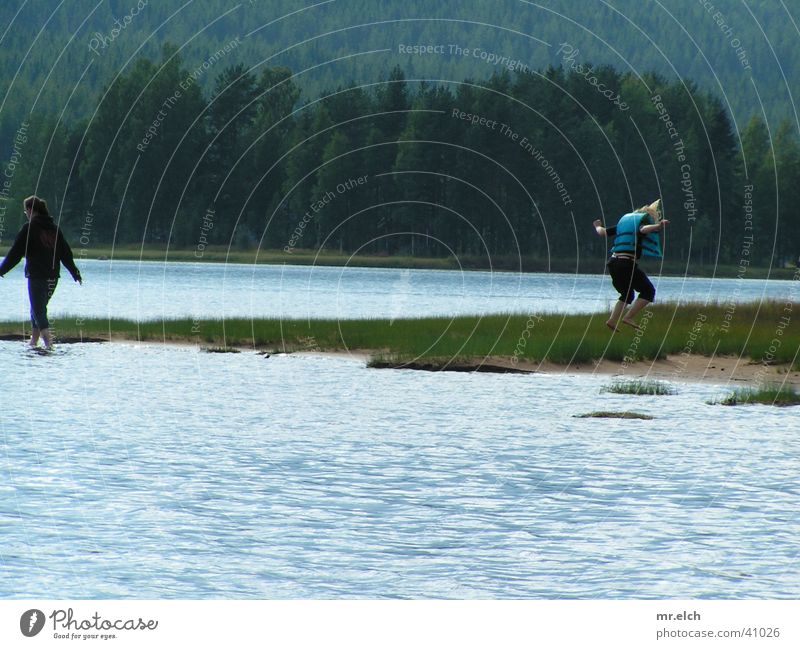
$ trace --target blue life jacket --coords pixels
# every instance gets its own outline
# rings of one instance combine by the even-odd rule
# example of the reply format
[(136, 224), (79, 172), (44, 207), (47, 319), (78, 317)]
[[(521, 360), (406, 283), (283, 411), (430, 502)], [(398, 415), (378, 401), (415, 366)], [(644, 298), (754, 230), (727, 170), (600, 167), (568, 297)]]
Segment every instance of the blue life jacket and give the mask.
[(611, 249), (612, 253), (624, 253), (639, 256), (638, 249), (645, 256), (661, 258), (662, 254), (660, 239), (657, 232), (641, 234), (638, 228), (651, 222), (648, 213), (630, 213), (622, 216), (617, 225), (616, 235)]

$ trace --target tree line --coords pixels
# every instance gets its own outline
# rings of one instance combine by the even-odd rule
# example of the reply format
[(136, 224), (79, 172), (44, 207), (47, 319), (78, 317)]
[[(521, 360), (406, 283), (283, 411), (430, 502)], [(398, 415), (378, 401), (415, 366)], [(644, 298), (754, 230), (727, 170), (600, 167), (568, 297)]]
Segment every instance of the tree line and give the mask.
[[(622, 214), (661, 195), (666, 217), (671, 220), (665, 247), (668, 260), (712, 263), (784, 264), (798, 258), (800, 229), (794, 210), (794, 194), (800, 187), (800, 146), (788, 123), (770, 127), (757, 116), (737, 133), (720, 98), (694, 85), (652, 73), (640, 76), (605, 66), (576, 65), (538, 70), (497, 71), (489, 79), (440, 82), (409, 81), (399, 66), (377, 82), (336, 87), (305, 101), (291, 69), (281, 67), (222, 66), (222, 58), (200, 71), (215, 77), (208, 93), (198, 84), (198, 66), (185, 64), (174, 46), (165, 45), (158, 61), (143, 57), (103, 89), (95, 113), (75, 122), (31, 115), (19, 139), (13, 170), (6, 161), (4, 206), (33, 191), (47, 198), (68, 234), (84, 236), (91, 244), (152, 243), (188, 248), (209, 244), (293, 250), (304, 248), (379, 254), (513, 256), (574, 260), (605, 254), (606, 241), (598, 239), (590, 225), (595, 217), (613, 223)], [(14, 211), (4, 213), (6, 233), (15, 227)]]
[[(795, 24), (800, 22), (795, 4), (766, 0), (658, 3), (627, 0), (591, 3), (591, 11), (575, 0), (550, 0), (536, 3), (517, 0), (334, 0), (301, 4), (296, 0), (206, 0), (197, 3), (184, 0), (152, 0), (140, 8), (143, 0), (72, 0), (64, 4), (7, 0), (0, 4), (0, 95), (11, 92), (0, 108), (0, 139), (8, 135), (4, 118), (17, 122), (31, 109), (62, 111), (68, 121), (93, 113), (101, 88), (138, 56), (158, 59), (162, 42), (178, 43), (185, 61), (200, 61), (236, 36), (243, 40), (232, 61), (252, 63), (267, 60), (302, 74), (303, 98), (312, 98), (350, 78), (360, 83), (386, 76), (396, 62), (410, 78), (487, 80), (505, 56), (536, 70), (563, 64), (562, 41), (579, 51), (579, 60), (608, 64), (625, 71), (654, 71), (676, 78), (687, 78), (723, 97), (730, 112), (744, 124), (749, 116), (764, 109), (769, 120), (795, 116), (792, 88), (796, 87), (800, 61)], [(444, 45), (441, 53), (420, 55), (401, 51), (401, 47), (415, 44)], [(449, 45), (481, 49), (493, 58), (460, 54)], [(212, 88), (213, 77), (199, 80), (206, 93)], [(376, 54), (353, 56), (368, 51)]]

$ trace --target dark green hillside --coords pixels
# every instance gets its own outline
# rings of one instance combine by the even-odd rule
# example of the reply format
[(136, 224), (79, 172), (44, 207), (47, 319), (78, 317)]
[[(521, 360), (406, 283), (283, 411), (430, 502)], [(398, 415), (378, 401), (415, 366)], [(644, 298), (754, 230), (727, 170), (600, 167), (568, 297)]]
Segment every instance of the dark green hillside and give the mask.
[(793, 265), (800, 251), (800, 227), (795, 208), (800, 180), (800, 146), (784, 80), (795, 88), (796, 36), (787, 2), (718, 3), (718, 11), (696, 2), (491, 2), (339, 0), (322, 3), (116, 0), (100, 3), (76, 1), (57, 9), (49, 2), (7, 2), (0, 7), (2, 100), (0, 125), (5, 181), (0, 199), (0, 247), (20, 223), (16, 202), (33, 191), (47, 198), (68, 234), (82, 239), (85, 248), (139, 243), (201, 252), (207, 245), (285, 250), (307, 249), (341, 253), (471, 258), (488, 267), (494, 258), (535, 260), (542, 267), (600, 270), (607, 246), (590, 228), (593, 218), (609, 220), (660, 195), (670, 224), (664, 246), (671, 267), (729, 265), (744, 279), (751, 268)]
[[(407, 76), (439, 79), (488, 78), (499, 65), (478, 56), (459, 54), (455, 45), (518, 61), (532, 69), (565, 64), (558, 44), (567, 43), (580, 52), (578, 58), (640, 74), (648, 70), (688, 79), (720, 95), (741, 121), (760, 111), (759, 99), (749, 79), (754, 79), (768, 115), (774, 118), (794, 117), (789, 89), (796, 88), (800, 60), (794, 23), (800, 24), (798, 7), (776, 0), (752, 0), (745, 5), (735, 0), (716, 0), (709, 11), (701, 3), (684, 0), (647, 1), (635, 0), (546, 0), (536, 3), (519, 0), (341, 0), (322, 3), (276, 0), (206, 0), (188, 3), (183, 0), (153, 0), (131, 17), (139, 0), (70, 0), (69, 7), (53, 12), (55, 2), (6, 0), (0, 6), (0, 27), (4, 32), (0, 71), (4, 94), (18, 69), (21, 76), (14, 82), (12, 104), (32, 106), (44, 85), (40, 100), (51, 109), (61, 108), (72, 90), (76, 89), (67, 111), (72, 116), (82, 116), (95, 105), (97, 94), (133, 56), (157, 57), (165, 41), (177, 44), (189, 66), (201, 63), (234, 36), (242, 37), (241, 46), (229, 62), (254, 65), (263, 60), (298, 71), (325, 64), (305, 74), (301, 84), (309, 97), (349, 79), (366, 83), (386, 76), (394, 65), (401, 64)], [(400, 55), (401, 44), (444, 44), (444, 54)], [(123, 21), (130, 15), (130, 23), (105, 47), (88, 48), (96, 34), (111, 38), (115, 19)], [(375, 50), (389, 51), (329, 64), (332, 59)], [(214, 78), (208, 75), (200, 84), (209, 90)]]

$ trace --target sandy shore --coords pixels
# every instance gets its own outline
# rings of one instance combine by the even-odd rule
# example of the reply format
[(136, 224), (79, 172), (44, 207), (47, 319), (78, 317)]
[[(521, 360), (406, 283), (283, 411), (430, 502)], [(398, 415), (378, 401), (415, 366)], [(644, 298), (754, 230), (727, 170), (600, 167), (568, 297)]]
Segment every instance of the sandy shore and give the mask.
[[(699, 382), (713, 384), (730, 384), (736, 387), (751, 386), (766, 383), (785, 384), (800, 388), (800, 371), (790, 371), (790, 364), (763, 365), (745, 358), (727, 357), (714, 358), (701, 356), (678, 357), (670, 356), (666, 360), (644, 361), (624, 365), (620, 362), (604, 360), (592, 363), (566, 366), (552, 363), (519, 362), (515, 364), (508, 357), (488, 357), (484, 359), (456, 360), (443, 369), (440, 363), (420, 362), (405, 366), (409, 369), (436, 371), (446, 370), (467, 372), (471, 371), (509, 373), (579, 374), (600, 375), (631, 379), (647, 379), (684, 382)], [(298, 354), (321, 355), (367, 362), (371, 355), (369, 350), (317, 352), (297, 352)], [(385, 367), (404, 367), (387, 363)]]
[[(630, 379), (646, 379), (685, 382), (697, 382), (738, 387), (759, 385), (764, 383), (789, 385), (800, 389), (800, 371), (792, 370), (789, 364), (765, 365), (746, 358), (693, 356), (668, 356), (666, 360), (636, 362), (631, 364), (605, 360), (584, 364), (562, 365), (549, 362), (541, 363), (522, 361), (514, 364), (510, 358), (489, 356), (485, 358), (460, 359), (444, 364), (440, 361), (420, 361), (406, 364), (386, 363), (380, 367), (414, 370), (507, 373), (577, 374), (599, 375)], [(304, 350), (286, 352), (301, 356), (320, 356), (351, 360), (366, 364), (377, 351), (357, 349), (353, 350)], [(114, 338), (113, 342), (158, 346), (197, 347), (197, 343), (182, 340), (144, 341), (133, 339)], [(89, 340), (62, 340), (61, 344), (84, 342), (110, 342), (106, 340), (94, 338)], [(236, 346), (231, 348), (243, 352), (256, 352), (264, 354), (265, 350)], [(11, 340), (23, 340), (19, 335), (3, 335), (0, 339)]]
[(636, 362), (625, 366), (621, 363), (604, 360), (588, 366), (582, 365), (566, 368), (556, 365), (546, 364), (539, 370), (547, 372), (600, 374), (629, 379), (647, 379), (718, 384), (730, 384), (736, 387), (773, 383), (791, 385), (800, 388), (800, 371), (790, 371), (790, 364), (778, 364), (766, 366), (746, 358), (693, 356), (687, 357), (668, 356), (666, 360)]

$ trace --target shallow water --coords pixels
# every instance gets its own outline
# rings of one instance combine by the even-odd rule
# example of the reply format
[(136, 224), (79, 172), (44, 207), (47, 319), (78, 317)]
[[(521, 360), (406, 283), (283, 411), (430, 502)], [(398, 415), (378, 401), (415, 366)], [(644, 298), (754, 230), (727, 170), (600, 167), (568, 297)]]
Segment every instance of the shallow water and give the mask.
[[(117, 344), (64, 346), (47, 358), (25, 351), (20, 343), (0, 343), (0, 357), (6, 378), (0, 407), (0, 597), (11, 598), (794, 598), (800, 597), (798, 461), (800, 412), (788, 408), (708, 406), (704, 401), (727, 392), (722, 386), (678, 384), (678, 396), (646, 397), (600, 394), (608, 377), (553, 375), (500, 375), (372, 370), (353, 360), (316, 357), (202, 353), (195, 349)], [(595, 409), (640, 411), (656, 416), (652, 421), (572, 418)]]
[[(168, 263), (124, 261), (86, 261), (81, 264), (85, 281), (80, 288), (65, 273), (51, 303), (50, 313), (55, 319), (69, 317), (114, 317), (145, 320), (181, 317), (213, 318), (228, 317), (342, 318), (382, 317), (389, 318), (508, 312), (565, 313), (606, 311), (617, 296), (607, 275), (529, 274), (498, 272), (316, 267), (312, 266)], [(651, 273), (659, 301), (754, 301), (766, 298), (784, 299), (793, 294), (791, 280), (746, 280), (668, 277), (660, 278)], [(3, 319), (26, 319), (29, 310), (26, 284), (20, 270), (0, 282), (0, 302), (3, 306)]]

